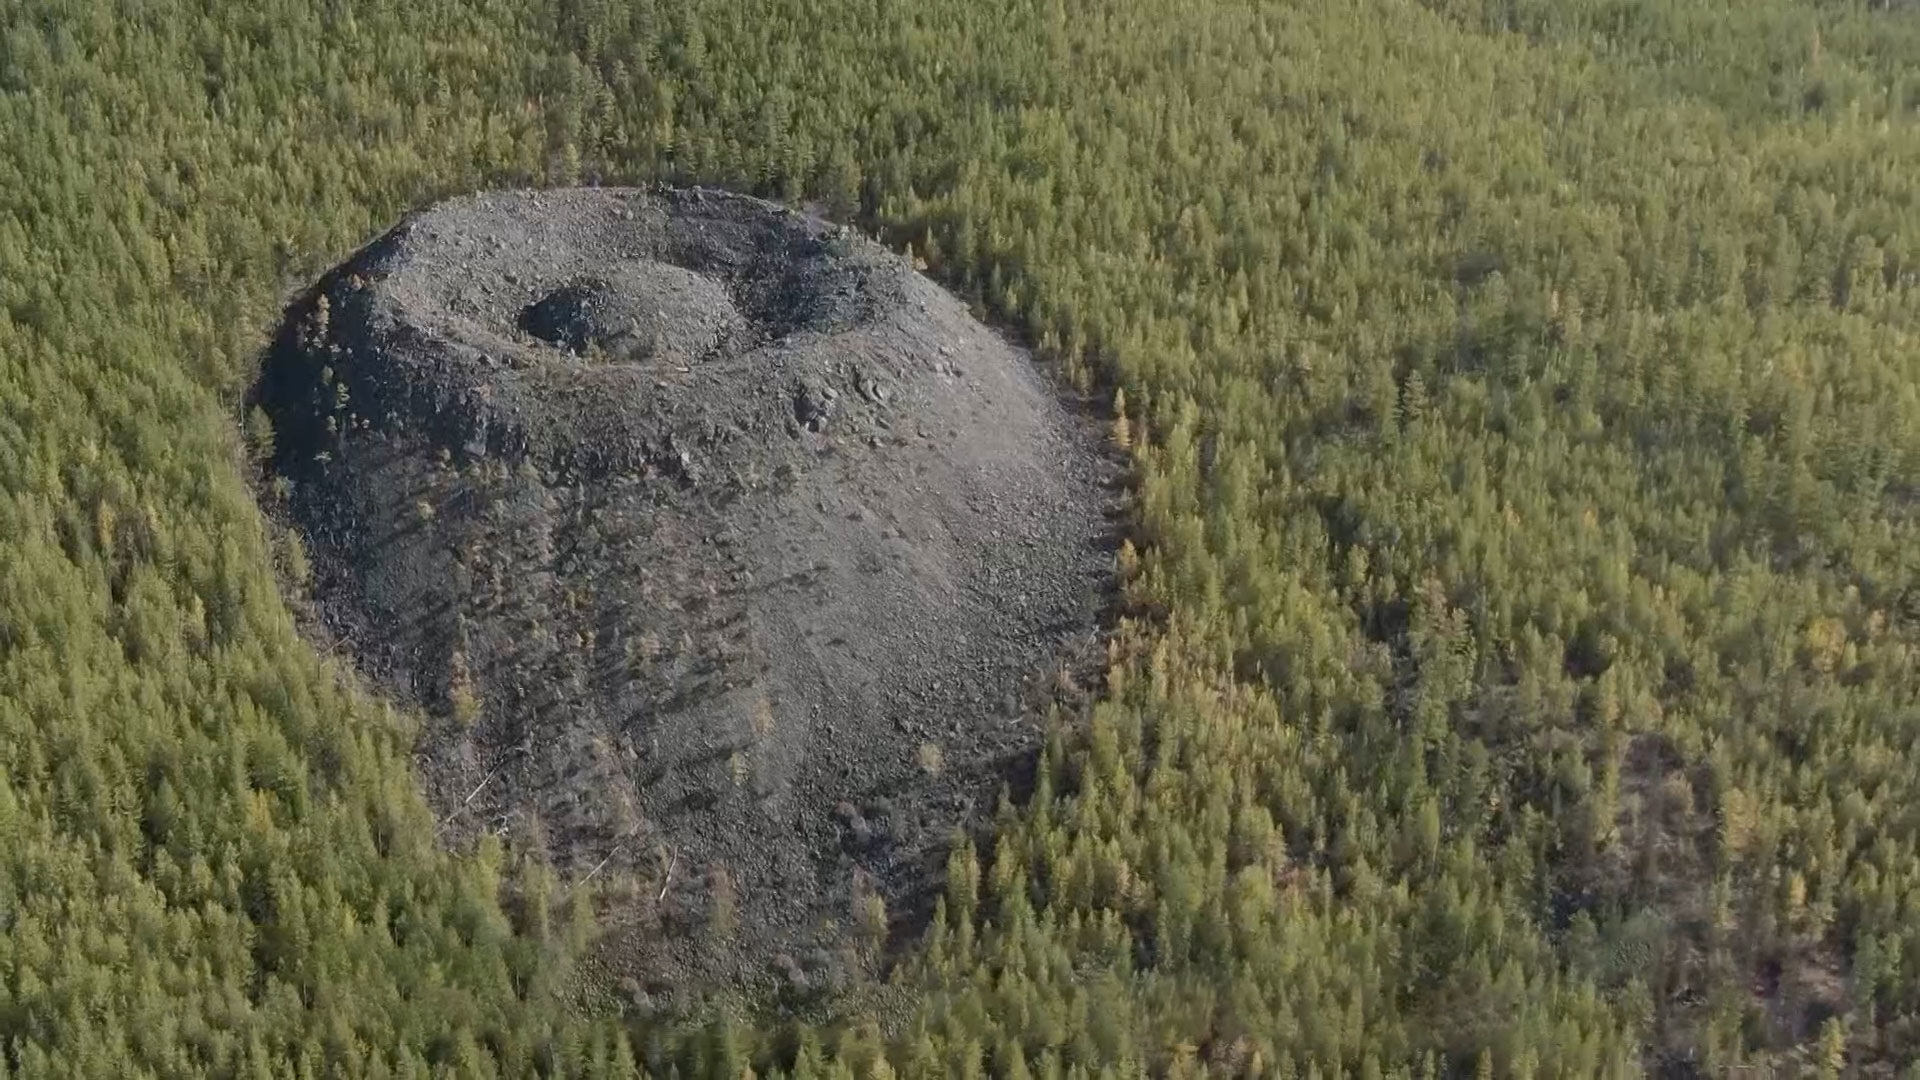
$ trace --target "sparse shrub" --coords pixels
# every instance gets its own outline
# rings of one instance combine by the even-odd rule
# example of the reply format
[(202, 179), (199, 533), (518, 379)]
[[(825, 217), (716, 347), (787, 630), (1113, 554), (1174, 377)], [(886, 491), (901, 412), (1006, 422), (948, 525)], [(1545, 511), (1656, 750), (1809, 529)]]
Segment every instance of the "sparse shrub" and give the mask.
[(450, 661), (447, 699), (453, 718), (463, 727), (471, 725), (480, 716), (481, 702), (474, 683), (465, 652), (456, 649)]
[(274, 428), (264, 409), (256, 405), (248, 410), (243, 429), (243, 435), (248, 455), (257, 464), (270, 462), (274, 455), (275, 445)]
[(1131, 539), (1123, 539), (1116, 557), (1116, 567), (1117, 575), (1123, 584), (1130, 583), (1138, 576), (1140, 569), (1140, 556)]
[(736, 933), (738, 926), (738, 903), (737, 890), (732, 875), (724, 864), (716, 862), (710, 867), (708, 875), (708, 917), (709, 931), (715, 938), (723, 940), (729, 939)]
[(864, 873), (856, 872), (854, 886), (853, 911), (853, 925), (856, 935), (866, 947), (877, 949), (884, 941), (888, 930), (889, 920), (886, 906), (870, 878)]
[(917, 748), (916, 757), (919, 768), (928, 776), (939, 776), (944, 770), (944, 754), (939, 744), (932, 742), (921, 742)]
[(279, 538), (278, 548), (281, 555), (282, 569), (288, 582), (298, 589), (304, 590), (311, 585), (312, 571), (305, 545), (297, 534), (288, 531)]

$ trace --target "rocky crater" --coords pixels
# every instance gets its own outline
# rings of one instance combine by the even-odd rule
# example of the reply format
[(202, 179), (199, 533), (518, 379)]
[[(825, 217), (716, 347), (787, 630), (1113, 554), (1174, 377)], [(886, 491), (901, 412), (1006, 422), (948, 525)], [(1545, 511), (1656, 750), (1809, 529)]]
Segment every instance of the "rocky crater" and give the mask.
[(608, 903), (606, 961), (636, 1000), (664, 999), (715, 982), (805, 996), (831, 989), (861, 939), (912, 928), (955, 829), (977, 823), (1035, 750), (1042, 711), (1092, 656), (1109, 585), (1108, 470), (1086, 425), (1064, 407), (1046, 373), (902, 260), (847, 230), (758, 200), (710, 191), (583, 189), (460, 197), (412, 215), (299, 297), (266, 356), (254, 398), (273, 424), (276, 513), (300, 533), (312, 558), (314, 610), (369, 678), (428, 715), (417, 763), (449, 844), (503, 832), (542, 846), (567, 886), (590, 877), (629, 884)]

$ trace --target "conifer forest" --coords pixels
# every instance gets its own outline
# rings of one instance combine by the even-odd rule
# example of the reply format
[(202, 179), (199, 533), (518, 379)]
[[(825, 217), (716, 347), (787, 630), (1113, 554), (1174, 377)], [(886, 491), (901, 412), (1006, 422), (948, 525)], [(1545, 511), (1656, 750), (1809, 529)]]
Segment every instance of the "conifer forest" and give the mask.
[[(1920, 5), (1904, 0), (314, 0), (2, 0), (0, 56), (0, 1077), (1130, 1078), (1920, 1077)], [(988, 827), (955, 836), (930, 917), (831, 1001), (646, 1011), (595, 959), (600, 926), (636, 889), (614, 875), (575, 882), (509, 836), (446, 844), (416, 776), (417, 711), (372, 689), (300, 619), (309, 556), (255, 497), (263, 431), (245, 396), (289, 299), (415, 207), (475, 189), (658, 183), (728, 188), (817, 212), (880, 240), (1028, 347), (1095, 421), (1126, 477), (1102, 670), (1051, 716), (1034, 776), (1003, 794)]]

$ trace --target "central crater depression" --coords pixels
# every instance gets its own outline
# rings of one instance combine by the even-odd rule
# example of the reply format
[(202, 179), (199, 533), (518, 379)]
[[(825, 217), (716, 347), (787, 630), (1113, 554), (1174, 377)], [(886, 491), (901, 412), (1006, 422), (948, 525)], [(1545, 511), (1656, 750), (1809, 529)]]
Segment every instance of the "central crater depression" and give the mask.
[(525, 333), (580, 356), (597, 356), (613, 362), (658, 362), (690, 364), (717, 357), (747, 337), (748, 326), (723, 284), (703, 275), (665, 263), (642, 260), (614, 273), (569, 283), (526, 305), (517, 322)]
[(254, 397), (273, 425), (274, 512), (296, 528), (312, 556), (314, 607), (366, 675), (429, 716), (416, 755), (427, 793), (455, 843), (498, 832), (543, 850), (566, 881), (614, 883), (605, 960), (640, 1002), (719, 982), (810, 995), (844, 978), (849, 936), (884, 911), (911, 924), (955, 828), (974, 824), (1036, 745), (1039, 714), (1090, 655), (1107, 586), (1106, 465), (1034, 365), (900, 259), (846, 230), (757, 200), (705, 191), (595, 189), (465, 196), (412, 215), (296, 300), (265, 359)]

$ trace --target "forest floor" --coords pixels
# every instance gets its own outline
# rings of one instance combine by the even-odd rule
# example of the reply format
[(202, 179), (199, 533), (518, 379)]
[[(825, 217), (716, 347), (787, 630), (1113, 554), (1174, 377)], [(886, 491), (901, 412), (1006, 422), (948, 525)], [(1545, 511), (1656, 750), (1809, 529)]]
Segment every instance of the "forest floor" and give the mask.
[(713, 986), (802, 1008), (883, 965), (888, 945), (923, 926), (954, 831), (982, 824), (1003, 788), (1029, 774), (1046, 709), (1101, 670), (1100, 619), (1111, 598), (1115, 467), (1048, 373), (902, 260), (848, 230), (756, 200), (709, 191), (583, 189), (456, 198), (410, 217), (294, 301), (254, 395), (274, 427), (269, 509), (298, 532), (313, 560), (312, 610), (371, 680), (427, 716), (416, 761), (449, 844), (493, 833), (552, 862), (561, 893), (592, 877), (604, 900), (601, 963), (640, 1011), (680, 1011)]

